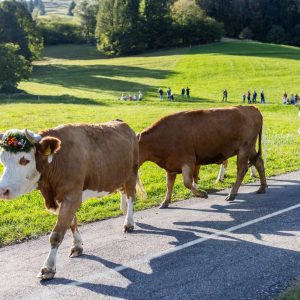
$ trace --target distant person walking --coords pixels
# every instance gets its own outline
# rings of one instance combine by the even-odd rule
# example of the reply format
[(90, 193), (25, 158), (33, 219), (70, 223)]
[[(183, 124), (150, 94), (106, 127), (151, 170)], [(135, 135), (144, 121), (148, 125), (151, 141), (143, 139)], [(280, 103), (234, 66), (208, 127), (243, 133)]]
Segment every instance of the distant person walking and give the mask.
[(190, 98), (190, 89), (188, 86), (186, 89), (186, 94), (187, 98)]
[(142, 91), (139, 91), (138, 98), (139, 101), (142, 101), (143, 97), (142, 93), (140, 92)]
[(226, 89), (223, 90), (223, 95), (222, 102), (227, 102), (228, 97), (228, 93)]
[(248, 90), (247, 95), (248, 104), (251, 104), (251, 92), (249, 91)]
[(161, 88), (160, 87), (158, 91), (159, 93), (160, 100), (163, 100), (163, 89)]
[(170, 100), (172, 91), (171, 90), (169, 86), (167, 89), (167, 96), (168, 100)]
[(260, 94), (260, 102), (261, 104), (265, 104), (265, 97), (263, 89)]
[(257, 93), (255, 89), (252, 97), (252, 103), (255, 103), (256, 105)]
[(184, 87), (182, 87), (181, 91), (181, 95), (183, 99), (185, 97), (185, 93), (186, 91)]
[(243, 92), (242, 99), (243, 103), (245, 103), (246, 98), (246, 94), (244, 93)]

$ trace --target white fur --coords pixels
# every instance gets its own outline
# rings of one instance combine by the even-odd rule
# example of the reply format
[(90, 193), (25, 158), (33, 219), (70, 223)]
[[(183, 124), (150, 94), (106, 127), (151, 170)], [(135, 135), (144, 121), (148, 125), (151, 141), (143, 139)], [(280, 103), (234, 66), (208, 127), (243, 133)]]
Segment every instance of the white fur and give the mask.
[(255, 168), (256, 167), (252, 166), (250, 168), (250, 176), (253, 177), (257, 177), (257, 173)]
[[(31, 151), (27, 153), (25, 152), (11, 153), (4, 150), (1, 151), (0, 158), (3, 165), (4, 169), (2, 176), (0, 179), (0, 188), (7, 189), (11, 190), (9, 196), (5, 198), (9, 200), (21, 195), (28, 193), (37, 188), (37, 184), (40, 177), (40, 173), (36, 170), (35, 151), (33, 148)], [(30, 162), (24, 166), (19, 163), (22, 157), (23, 157)]]
[(47, 269), (52, 269), (52, 270), (56, 268), (56, 257), (58, 248), (51, 248), (51, 249), (43, 266), (49, 268)]
[(73, 234), (73, 246), (81, 247), (82, 245), (82, 239), (80, 233), (76, 230)]
[(86, 189), (88, 190), (84, 190), (82, 194), (82, 202), (88, 199), (93, 198), (100, 198), (109, 194), (109, 192), (104, 191), (100, 192), (91, 190)]
[(120, 208), (122, 211), (125, 216), (127, 213), (127, 198), (125, 193), (124, 192), (120, 192)]
[(128, 199), (127, 197), (127, 213), (125, 219), (124, 225), (132, 225), (132, 226), (134, 225), (133, 212), (133, 198), (129, 197)]
[(221, 163), (219, 172), (216, 182), (222, 182), (224, 180), (225, 172), (225, 168), (223, 164), (222, 165)]
[(192, 183), (194, 184), (192, 184), (195, 189), (198, 189), (198, 184), (194, 182)]

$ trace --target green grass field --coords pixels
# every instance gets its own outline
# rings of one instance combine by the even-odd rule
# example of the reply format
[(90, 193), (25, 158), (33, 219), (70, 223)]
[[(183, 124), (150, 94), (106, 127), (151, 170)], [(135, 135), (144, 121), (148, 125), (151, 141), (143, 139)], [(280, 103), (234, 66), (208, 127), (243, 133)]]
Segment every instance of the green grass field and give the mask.
[[(108, 59), (102, 56), (90, 46), (59, 46), (46, 48), (41, 61), (35, 63), (34, 71), (31, 80), (20, 83), (20, 88), (24, 90), (24, 94), (10, 97), (0, 96), (0, 131), (12, 128), (28, 128), (36, 131), (61, 124), (84, 122), (89, 123), (102, 122), (116, 118), (120, 118), (127, 122), (138, 132), (162, 116), (182, 110), (214, 107), (241, 104), (241, 96), (244, 91), (256, 89), (265, 91), (267, 104), (259, 106), (263, 114), (265, 126), (264, 132), (263, 151), (266, 162), (266, 172), (269, 176), (299, 169), (300, 163), (299, 135), (297, 131), (300, 126), (295, 106), (282, 106), (281, 101), (282, 92), (299, 93), (300, 80), (299, 67), (300, 52), (298, 48), (257, 43), (237, 42), (225, 42), (202, 46), (162, 51), (142, 54), (137, 56)], [(0, 246), (50, 231), (56, 218), (44, 209), (42, 196), (37, 191), (10, 202), (0, 202)], [(135, 210), (157, 205), (162, 200), (166, 189), (164, 172), (152, 163), (146, 163), (140, 170), (143, 183), (148, 194), (148, 198), (144, 200), (140, 199), (135, 203)], [(78, 214), (81, 223), (89, 222), (119, 215), (119, 194), (99, 199), (91, 199), (83, 204)], [(206, 190), (221, 189), (232, 185), (235, 179), (235, 159), (232, 157), (226, 182), (219, 184), (214, 184), (219, 166), (213, 165), (203, 167), (201, 171), (201, 188)], [(175, 103), (158, 101), (157, 88), (171, 86), (175, 94)], [(136, 93), (141, 90), (144, 95), (144, 102), (122, 102), (118, 99), (122, 93)], [(191, 193), (183, 187), (181, 176), (176, 181), (174, 196), (176, 200), (189, 197)], [(182, 86), (190, 86), (192, 96), (189, 101), (180, 99), (179, 94)], [(223, 105), (220, 101), (224, 87), (229, 91), (229, 103)], [(251, 180), (248, 174), (245, 181)]]

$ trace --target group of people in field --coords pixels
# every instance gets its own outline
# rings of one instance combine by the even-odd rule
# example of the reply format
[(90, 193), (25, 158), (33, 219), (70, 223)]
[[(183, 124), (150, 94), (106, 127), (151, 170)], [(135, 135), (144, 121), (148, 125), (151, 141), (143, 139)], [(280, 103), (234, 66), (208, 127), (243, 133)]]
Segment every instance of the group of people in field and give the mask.
[(125, 101), (142, 101), (143, 97), (142, 93), (141, 92), (140, 90), (138, 93), (139, 94), (135, 94), (131, 95), (133, 94), (125, 95), (123, 92), (120, 98), (120, 100)]
[[(262, 89), (259, 95), (255, 89), (252, 94), (250, 90), (242, 94), (242, 102), (244, 103), (253, 104), (259, 103), (262, 104), (266, 103), (265, 95)], [(284, 105), (293, 104), (298, 104), (299, 100), (299, 94), (291, 94), (289, 98), (288, 95), (285, 91), (282, 97), (282, 102)], [(119, 100), (128, 101), (143, 101), (143, 95), (140, 90), (137, 94), (133, 94), (125, 95), (123, 92)], [(190, 99), (190, 87), (185, 87), (187, 88), (182, 87), (180, 92), (182, 100), (185, 98)], [(175, 101), (174, 95), (170, 87), (169, 86), (166, 90), (167, 101)], [(222, 102), (227, 102), (228, 98), (228, 92), (225, 88), (222, 92)], [(164, 90), (160, 87), (158, 90), (160, 100), (164, 100)]]
[[(183, 86), (181, 89), (181, 97), (184, 98), (190, 98), (190, 88), (188, 87), (184, 88)], [(173, 101), (175, 100), (174, 95), (170, 87), (169, 86), (166, 90), (167, 98), (168, 101)], [(158, 89), (159, 99), (162, 100), (164, 99), (164, 91), (161, 87)]]
[(294, 94), (289, 95), (291, 96), (289, 98), (288, 95), (285, 91), (282, 98), (282, 102), (284, 105), (293, 104), (298, 104), (299, 98), (298, 94), (296, 92), (295, 96)]
[[(248, 105), (249, 104), (256, 104), (258, 99), (258, 94), (255, 89), (251, 95), (251, 91), (248, 90), (246, 94), (245, 91), (242, 95), (242, 99), (243, 103), (245, 103), (247, 98)], [(265, 95), (263, 90), (261, 90), (260, 95), (259, 94), (260, 99), (259, 103), (264, 104), (265, 102)]]

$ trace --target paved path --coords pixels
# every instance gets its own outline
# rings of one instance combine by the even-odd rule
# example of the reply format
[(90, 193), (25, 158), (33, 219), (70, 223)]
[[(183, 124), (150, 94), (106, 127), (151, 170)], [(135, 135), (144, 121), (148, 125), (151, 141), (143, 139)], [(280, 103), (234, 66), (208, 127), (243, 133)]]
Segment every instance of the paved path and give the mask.
[(0, 299), (90, 299), (113, 298), (142, 299), (270, 299), (300, 275), (300, 171), (268, 179), (269, 189), (267, 194), (263, 195), (252, 194), (258, 187), (254, 184), (241, 187), (237, 200), (232, 203), (227, 203), (223, 200), (228, 191), (221, 191), (212, 195), (207, 199), (192, 199), (172, 204), (171, 208), (166, 210), (150, 209), (135, 214), (136, 230), (131, 234), (122, 234), (123, 217), (90, 224), (80, 228), (84, 244), (84, 255), (79, 258), (67, 258), (72, 238), (67, 234), (58, 254), (56, 280), (41, 282), (35, 278), (47, 254), (49, 246), (47, 237), (0, 249)]

